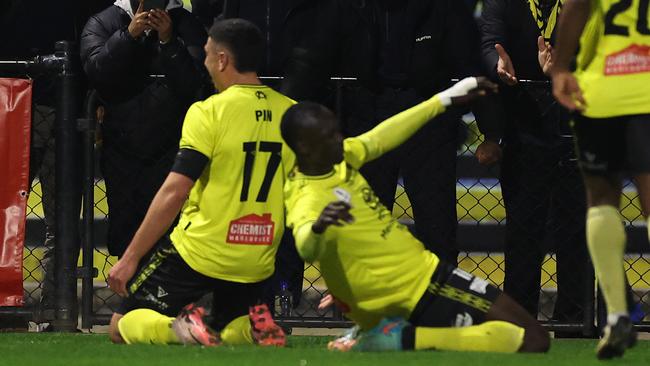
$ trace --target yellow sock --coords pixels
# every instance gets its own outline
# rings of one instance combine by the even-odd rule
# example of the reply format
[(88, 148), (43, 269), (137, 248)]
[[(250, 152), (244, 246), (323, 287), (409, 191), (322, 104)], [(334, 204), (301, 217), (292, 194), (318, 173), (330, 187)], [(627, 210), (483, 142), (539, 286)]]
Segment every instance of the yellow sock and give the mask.
[(224, 327), (220, 334), (221, 336), (221, 340), (225, 343), (223, 344), (231, 345), (254, 344), (254, 342), (251, 331), (251, 326), (248, 314), (237, 318), (233, 320), (228, 324)]
[(458, 328), (446, 328), (416, 327), (415, 334), (415, 350), (430, 349), (464, 351), (496, 352), (511, 353), (517, 352), (523, 343), (525, 329), (510, 323), (502, 321), (489, 321), (482, 324), (473, 326)]
[(180, 343), (176, 335), (171, 327), (172, 322), (174, 318), (165, 316), (153, 310), (147, 309), (136, 309), (125, 314), (118, 322), (118, 328), (122, 337), (127, 344), (165, 344)]
[(586, 229), (587, 233), (587, 241), (595, 272), (607, 306), (609, 314), (627, 314), (627, 309), (625, 289), (625, 277), (623, 265), (623, 259), (626, 237), (623, 224), (617, 208), (606, 205), (589, 208), (587, 215)]

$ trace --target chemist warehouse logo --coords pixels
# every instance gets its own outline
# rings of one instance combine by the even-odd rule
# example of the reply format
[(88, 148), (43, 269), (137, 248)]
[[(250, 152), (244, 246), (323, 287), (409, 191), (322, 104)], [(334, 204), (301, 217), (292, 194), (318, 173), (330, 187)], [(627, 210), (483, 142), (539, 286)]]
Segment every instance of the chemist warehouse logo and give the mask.
[(650, 72), (650, 46), (633, 44), (628, 47), (620, 51), (607, 56), (605, 60), (605, 68), (604, 72), (605, 76), (635, 74), (645, 72)]
[(272, 245), (273, 241), (275, 225), (271, 218), (271, 214), (263, 214), (262, 216), (254, 214), (250, 214), (230, 222), (227, 238), (226, 242), (232, 244), (265, 245)]

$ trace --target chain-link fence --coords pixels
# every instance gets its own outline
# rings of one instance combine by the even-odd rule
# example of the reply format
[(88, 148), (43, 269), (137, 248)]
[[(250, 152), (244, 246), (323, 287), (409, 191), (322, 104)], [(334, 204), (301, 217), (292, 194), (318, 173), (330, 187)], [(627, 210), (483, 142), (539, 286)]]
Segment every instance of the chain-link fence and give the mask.
[(30, 162), (30, 177), (31, 187), (27, 210), (27, 223), (24, 262), (24, 283), (26, 303), (26, 307), (33, 307), (40, 302), (39, 311), (41, 319), (53, 319), (54, 300), (53, 277), (53, 262), (54, 230), (55, 226), (54, 199), (55, 169), (54, 133), (55, 110), (50, 106), (39, 104), (39, 100), (34, 100), (32, 111), (32, 120)]

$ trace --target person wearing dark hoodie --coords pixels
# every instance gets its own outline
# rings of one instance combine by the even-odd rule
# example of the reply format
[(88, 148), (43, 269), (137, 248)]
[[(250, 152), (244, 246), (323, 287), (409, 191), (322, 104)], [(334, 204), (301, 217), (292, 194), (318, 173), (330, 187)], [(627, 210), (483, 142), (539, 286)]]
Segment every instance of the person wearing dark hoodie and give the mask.
[(193, 16), (183, 8), (180, 0), (165, 0), (163, 9), (144, 10), (144, 2), (136, 0), (117, 0), (114, 4), (88, 19), (81, 36), (80, 51), (83, 68), (91, 84), (98, 92), (105, 109), (105, 114), (102, 125), (103, 145), (101, 168), (106, 184), (109, 211), (108, 248), (111, 255), (121, 256), (142, 221), (150, 203), (172, 166), (177, 151), (184, 115), (191, 104), (209, 95), (209, 78), (203, 65), (204, 53), (203, 46), (207, 38), (205, 30)]

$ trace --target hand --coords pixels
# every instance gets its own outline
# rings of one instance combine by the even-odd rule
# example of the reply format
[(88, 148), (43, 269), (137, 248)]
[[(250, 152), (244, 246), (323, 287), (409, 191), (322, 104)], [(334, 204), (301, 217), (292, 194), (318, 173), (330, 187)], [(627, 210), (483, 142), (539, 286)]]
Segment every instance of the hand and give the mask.
[(511, 86), (517, 84), (518, 80), (515, 76), (515, 72), (514, 67), (508, 54), (503, 47), (499, 44), (495, 44), (495, 48), (497, 51), (499, 58), (497, 64), (497, 73), (502, 82), (506, 84)]
[(318, 306), (318, 310), (325, 311), (332, 306), (336, 306), (341, 312), (346, 313), (350, 311), (350, 307), (348, 305), (334, 297), (333, 295), (328, 294), (322, 298)]
[(156, 30), (160, 41), (166, 43), (170, 40), (172, 36), (172, 32), (173, 28), (171, 19), (166, 11), (158, 9), (154, 9), (149, 12), (149, 19), (152, 29)]
[(140, 1), (139, 5), (128, 27), (128, 31), (133, 38), (139, 38), (147, 30), (151, 29), (149, 21), (149, 13), (143, 11), (143, 1)]
[(559, 103), (571, 111), (579, 110), (580, 111), (584, 110), (587, 101), (585, 101), (578, 83), (572, 73), (567, 70), (562, 70), (560, 71), (554, 71), (552, 75), (552, 80), (553, 94)]
[(498, 86), (484, 77), (471, 77), (461, 80), (450, 88), (440, 93), (439, 94), (444, 105), (450, 104), (455, 106), (468, 104), (479, 97), (484, 96), (489, 92), (494, 93), (498, 92)]
[(127, 297), (128, 293), (126, 287), (127, 282), (133, 277), (137, 269), (137, 263), (132, 262), (122, 258), (110, 269), (108, 277), (108, 285), (114, 292), (123, 297)]
[(552, 59), (552, 54), (553, 50), (551, 45), (545, 41), (543, 37), (539, 35), (538, 40), (538, 60), (540, 67), (545, 75), (549, 76), (551, 67), (553, 66)]
[(335, 201), (327, 205), (322, 212), (317, 221), (312, 226), (312, 230), (314, 233), (321, 234), (331, 225), (342, 226), (343, 224), (341, 220), (346, 223), (350, 223), (354, 222), (354, 219), (350, 212), (351, 207), (349, 203), (342, 201)]
[(482, 165), (491, 165), (497, 162), (501, 159), (502, 155), (502, 150), (498, 143), (487, 139), (479, 145), (476, 150), (475, 155), (478, 161)]
[(330, 294), (325, 295), (327, 296), (322, 297), (318, 306), (318, 310), (322, 311), (327, 309), (333, 305), (335, 304), (334, 297)]
[(343, 335), (334, 340), (329, 342), (327, 348), (331, 351), (335, 351), (346, 352), (351, 351), (353, 347), (357, 344), (357, 338), (361, 331), (360, 327), (356, 324), (354, 327), (346, 329)]

